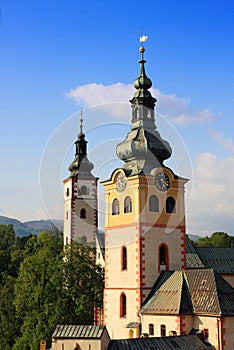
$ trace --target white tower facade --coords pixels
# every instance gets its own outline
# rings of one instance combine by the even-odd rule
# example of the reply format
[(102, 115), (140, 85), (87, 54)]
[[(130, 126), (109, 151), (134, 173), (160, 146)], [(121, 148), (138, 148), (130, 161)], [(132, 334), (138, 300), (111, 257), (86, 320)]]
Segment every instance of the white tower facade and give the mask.
[(68, 244), (74, 241), (85, 244), (94, 245), (95, 243), (96, 235), (98, 227), (97, 192), (97, 184), (98, 178), (94, 177), (91, 172), (94, 166), (87, 158), (87, 142), (85, 139), (85, 135), (82, 130), (82, 113), (81, 118), (80, 132), (75, 143), (75, 158), (68, 168), (71, 173), (69, 177), (64, 182), (64, 245)]

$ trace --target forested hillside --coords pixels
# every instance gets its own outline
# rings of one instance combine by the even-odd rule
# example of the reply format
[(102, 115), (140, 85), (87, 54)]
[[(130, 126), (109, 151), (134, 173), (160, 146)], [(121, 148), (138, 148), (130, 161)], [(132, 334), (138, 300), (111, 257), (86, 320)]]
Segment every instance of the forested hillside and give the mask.
[(0, 216), (0, 224), (5, 225), (12, 225), (17, 236), (27, 236), (31, 234), (35, 234), (36, 235), (43, 231), (52, 231), (56, 228), (60, 230), (64, 229), (63, 228), (63, 220), (37, 220), (22, 222), (16, 219), (11, 218), (4, 216)]

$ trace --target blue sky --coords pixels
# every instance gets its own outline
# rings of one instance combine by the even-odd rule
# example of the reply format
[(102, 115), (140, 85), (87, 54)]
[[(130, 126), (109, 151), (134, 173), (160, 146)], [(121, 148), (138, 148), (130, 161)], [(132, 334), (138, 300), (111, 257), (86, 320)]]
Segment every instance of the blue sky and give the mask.
[[(94, 174), (103, 180), (110, 169), (119, 165), (114, 153), (115, 143), (125, 137), (131, 117), (128, 100), (134, 95), (132, 83), (139, 73), (139, 36), (145, 33), (149, 38), (145, 45), (146, 71), (153, 83), (152, 93), (158, 100), (157, 110), (163, 117), (158, 118), (157, 125), (164, 138), (171, 142), (174, 152), (179, 144), (174, 163), (180, 164), (175, 170), (181, 175), (191, 178), (187, 193), (187, 227), (189, 233), (209, 234), (217, 230), (233, 234), (233, 218), (234, 188), (233, 184), (234, 158), (233, 112), (234, 108), (234, 4), (232, 0), (216, 1), (205, 0), (201, 1), (167, 0), (142, 2), (138, 1), (52, 1), (1, 0), (0, 5), (1, 10), (0, 33), (0, 100), (1, 134), (0, 214), (26, 220), (50, 217), (63, 218), (62, 180), (69, 175), (66, 167), (73, 159), (73, 144), (78, 131), (78, 116), (80, 108), (84, 108), (84, 125), (89, 143), (90, 157), (95, 164)], [(40, 198), (42, 193), (45, 206)]]

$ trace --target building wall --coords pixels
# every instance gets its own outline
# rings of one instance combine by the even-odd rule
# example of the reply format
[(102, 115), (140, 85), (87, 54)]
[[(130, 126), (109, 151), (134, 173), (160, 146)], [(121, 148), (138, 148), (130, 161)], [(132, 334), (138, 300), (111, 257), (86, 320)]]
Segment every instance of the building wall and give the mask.
[[(160, 225), (155, 224), (154, 226), (149, 228), (147, 225), (142, 225), (143, 239), (144, 245), (142, 249), (143, 254), (147, 257), (147, 261), (143, 262), (144, 272), (144, 282), (146, 286), (152, 287), (156, 280), (162, 270), (181, 270), (184, 262), (183, 258), (184, 254), (184, 227), (180, 227), (170, 228), (170, 232), (166, 233), (167, 227)], [(168, 249), (168, 260), (166, 265), (160, 265), (159, 258), (159, 250), (161, 245), (166, 245)]]
[(208, 338), (204, 340), (206, 340), (216, 347), (218, 349), (219, 349), (218, 344), (218, 318), (215, 316), (211, 317), (213, 316), (207, 317), (209, 316), (195, 316), (194, 319), (194, 329), (198, 329), (204, 332), (204, 330), (208, 329)]
[(107, 350), (108, 345), (110, 340), (109, 336), (106, 330), (105, 330), (102, 335), (101, 339), (79, 339), (71, 338), (73, 339), (65, 338), (62, 339), (58, 338), (52, 338), (52, 350), (74, 350), (74, 346), (77, 342), (80, 346), (80, 350)]
[[(168, 169), (165, 170), (170, 178), (171, 186), (167, 192), (163, 192), (156, 189), (154, 179), (154, 172), (149, 176), (133, 176), (125, 179), (127, 183), (126, 188), (121, 192), (117, 192), (116, 180), (121, 173), (125, 177), (123, 169), (117, 169), (113, 174), (111, 180), (104, 183), (106, 190), (105, 244), (106, 248), (105, 255), (105, 282), (104, 305), (104, 321), (112, 338), (126, 338), (126, 332), (125, 326), (130, 322), (134, 322), (138, 321), (137, 312), (140, 308), (143, 301), (153, 286), (162, 269), (180, 269), (185, 268), (185, 229), (184, 206), (184, 186), (185, 180), (175, 179), (173, 173)], [(176, 201), (176, 213), (166, 213), (165, 203), (168, 196), (172, 196)], [(158, 212), (149, 212), (149, 199), (152, 194), (157, 195), (159, 202), (159, 208)], [(125, 317), (120, 317), (120, 300), (122, 292), (126, 295), (127, 305), (127, 312)], [(166, 264), (159, 265), (159, 251), (161, 245), (165, 245), (168, 251)], [(127, 269), (123, 271), (121, 267), (121, 253), (124, 246), (127, 250)], [(132, 211), (129, 213), (124, 212), (124, 199), (129, 196), (132, 200)], [(119, 214), (113, 215), (112, 209), (113, 202), (117, 198), (119, 202)]]
[(149, 336), (156, 337), (161, 337), (161, 325), (166, 325), (166, 336), (168, 336), (170, 331), (176, 331), (177, 335), (189, 334), (192, 329), (196, 329), (201, 331), (205, 334), (208, 334), (208, 336), (205, 340), (211, 343), (218, 350), (228, 350), (233, 349), (234, 343), (234, 332), (233, 334), (234, 317), (227, 317), (223, 318), (215, 316), (210, 316), (178, 315), (157, 315), (141, 314), (142, 329), (142, 333), (149, 334), (149, 325), (152, 324), (154, 325), (154, 335)]
[[(137, 321), (138, 319), (136, 315), (137, 313), (137, 306), (139, 303), (139, 297), (137, 292), (134, 288), (133, 290), (125, 288), (124, 289), (118, 288), (120, 289), (105, 289), (105, 293), (104, 314), (105, 315), (104, 322), (110, 335), (111, 339), (117, 339), (128, 338), (129, 330), (126, 326), (129, 322)], [(120, 310), (120, 299), (123, 292), (126, 296), (127, 303), (126, 312), (126, 316), (121, 317)]]
[(233, 330), (234, 326), (234, 317), (224, 317), (219, 322), (220, 334), (222, 330), (222, 336), (220, 340), (221, 345), (222, 343), (223, 348), (220, 349), (225, 350), (234, 349), (234, 334)]
[(72, 238), (71, 237), (72, 233), (71, 229), (72, 213), (72, 180), (73, 179), (69, 178), (68, 179), (64, 181), (64, 236), (63, 234), (64, 240), (64, 245), (68, 244), (70, 243)]
[[(90, 242), (94, 244), (98, 221), (97, 214), (97, 178), (89, 178), (85, 179), (79, 178), (69, 178), (64, 181), (64, 245), (71, 242), (73, 240), (80, 241), (83, 243)], [(83, 207), (86, 211), (86, 218), (80, 218), (80, 212)], [(87, 192), (85, 195), (81, 190), (82, 186), (86, 186)]]
[(168, 336), (170, 331), (176, 331), (179, 336), (177, 326), (178, 322), (177, 315), (143, 315), (141, 316), (142, 324), (142, 334), (149, 334), (149, 324), (153, 324), (154, 326), (154, 335), (151, 336), (154, 337), (161, 337), (161, 325), (165, 325), (166, 327), (166, 336)]

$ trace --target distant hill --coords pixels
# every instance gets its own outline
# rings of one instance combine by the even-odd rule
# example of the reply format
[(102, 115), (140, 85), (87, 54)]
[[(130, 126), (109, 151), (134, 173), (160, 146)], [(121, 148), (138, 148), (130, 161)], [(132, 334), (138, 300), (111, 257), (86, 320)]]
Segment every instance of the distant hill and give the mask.
[(27, 236), (31, 234), (37, 235), (38, 234), (43, 231), (52, 231), (56, 226), (59, 230), (63, 231), (63, 220), (52, 220), (54, 221), (48, 220), (38, 220), (22, 222), (16, 219), (11, 218), (3, 216), (0, 216), (0, 224), (8, 225), (11, 224), (13, 225), (15, 232), (17, 236)]
[(202, 237), (198, 235), (188, 234), (188, 236), (190, 239), (191, 240), (195, 242), (196, 241), (201, 238), (202, 238)]

